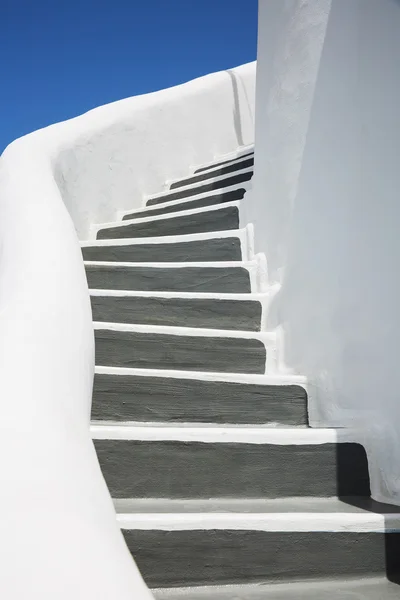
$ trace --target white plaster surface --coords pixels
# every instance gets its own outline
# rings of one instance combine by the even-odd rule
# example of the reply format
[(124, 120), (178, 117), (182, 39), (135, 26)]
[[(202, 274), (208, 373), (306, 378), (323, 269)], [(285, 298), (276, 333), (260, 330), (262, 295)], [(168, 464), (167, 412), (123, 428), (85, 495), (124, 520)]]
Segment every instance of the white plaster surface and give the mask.
[(311, 418), (315, 426), (357, 427), (364, 430), (370, 468), (372, 493), (375, 499), (400, 504), (400, 405), (397, 379), (400, 331), (398, 264), (400, 259), (400, 204), (398, 199), (400, 186), (400, 86), (398, 58), (400, 54), (400, 2), (396, 0), (291, 0), (287, 2), (261, 0), (257, 87), (255, 174), (252, 193), (245, 196), (249, 220), (256, 223), (256, 247), (267, 254), (270, 281), (282, 285), (272, 302), (268, 326), (280, 328), (285, 348), (285, 363), (288, 369), (305, 375), (312, 390)]
[[(118, 211), (141, 206), (144, 194), (159, 192), (166, 178), (187, 176), (190, 164), (211, 161), (217, 155), (235, 152), (239, 146), (253, 143), (254, 63), (230, 71), (215, 74), (168, 90), (103, 106), (75, 119), (46, 128), (18, 140), (5, 149), (0, 161), (0, 444), (2, 491), (0, 497), (0, 588), (6, 600), (46, 600), (80, 598), (87, 600), (143, 600), (152, 597), (139, 575), (115, 521), (114, 508), (99, 468), (89, 432), (90, 403), (94, 366), (94, 347), (89, 296), (78, 238), (86, 239), (91, 223), (111, 220)], [(21, 527), (21, 513), (28, 517)]]

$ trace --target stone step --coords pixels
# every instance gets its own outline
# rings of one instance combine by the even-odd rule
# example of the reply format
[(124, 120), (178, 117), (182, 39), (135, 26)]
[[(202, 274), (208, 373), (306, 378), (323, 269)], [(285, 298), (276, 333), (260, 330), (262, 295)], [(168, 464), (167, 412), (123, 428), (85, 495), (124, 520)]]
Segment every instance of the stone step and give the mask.
[(303, 498), (280, 500), (232, 501), (213, 499), (204, 501), (182, 500), (115, 500), (119, 523), (128, 545), (148, 585), (152, 587), (231, 585), (304, 581), (356, 577), (385, 576), (388, 570), (391, 577), (400, 574), (400, 508), (375, 503), (369, 499), (346, 498), (342, 500)]
[(239, 228), (239, 208), (234, 202), (208, 210), (198, 209), (173, 213), (165, 217), (148, 217), (126, 221), (116, 225), (108, 224), (99, 228), (97, 232), (97, 239), (131, 238), (132, 237), (139, 238), (159, 236), (167, 236), (208, 232), (216, 232), (220, 230), (230, 230)]
[(204, 297), (204, 294), (197, 294), (196, 297), (159, 295), (151, 296), (147, 294), (128, 294), (108, 292), (97, 292), (93, 290), (91, 294), (91, 301), (93, 317), (95, 321), (157, 325), (195, 327), (251, 331), (260, 331), (262, 306), (259, 300), (230, 298)]
[(304, 426), (308, 424), (307, 405), (307, 393), (299, 378), (292, 377), (254, 376), (243, 378), (231, 376), (192, 372), (187, 373), (169, 372), (163, 376), (163, 371), (143, 370), (119, 370), (107, 372), (96, 372), (94, 380), (92, 420), (175, 423), (254, 424), (280, 424), (296, 426)]
[(212, 169), (214, 169), (223, 165), (232, 164), (236, 164), (240, 167), (241, 162), (249, 157), (254, 157), (254, 151), (248, 153), (241, 155), (241, 156), (210, 164), (207, 166), (203, 166), (195, 170), (194, 173), (200, 173)]
[(92, 425), (91, 429), (103, 474), (114, 498), (144, 498), (199, 499), (218, 498), (255, 499), (297, 497), (370, 496), (367, 458), (364, 448), (358, 443), (342, 441), (349, 432), (319, 429), (297, 428), (269, 428), (252, 426), (201, 426), (143, 425)]
[(190, 328), (108, 324), (95, 322), (96, 365), (135, 368), (142, 368), (188, 370), (247, 373), (264, 374), (266, 366), (266, 347), (262, 339), (266, 334), (248, 334), (217, 330), (195, 329)]
[(241, 184), (248, 181), (252, 178), (253, 173), (252, 169), (246, 169), (234, 175), (229, 175), (220, 177), (216, 177), (206, 183), (190, 187), (186, 187), (177, 190), (163, 193), (148, 199), (146, 203), (147, 206), (151, 206), (162, 203), (185, 198), (212, 191), (232, 186)]
[(182, 202), (180, 201), (173, 201), (169, 203), (165, 203), (159, 207), (138, 210), (123, 215), (122, 220), (130, 220), (140, 218), (155, 216), (199, 208), (203, 208), (211, 206), (218, 205), (243, 199), (246, 189), (244, 188), (238, 188), (222, 193), (209, 195)]
[[(218, 237), (207, 239), (162, 242), (158, 243), (130, 243), (101, 245), (97, 244), (81, 246), (84, 260), (94, 261), (145, 262), (183, 262), (238, 261), (242, 260), (241, 241), (233, 232), (229, 237)], [(180, 239), (192, 236), (176, 236)]]
[[(187, 267), (184, 263), (143, 263), (138, 265), (134, 263), (91, 263), (86, 262), (85, 266), (89, 289), (152, 291), (179, 291), (235, 293), (251, 293), (250, 269), (253, 263), (238, 263), (239, 266), (228, 266), (224, 263), (209, 263), (205, 265), (197, 263)], [(248, 264), (249, 268), (244, 267)]]
[(241, 161), (228, 164), (212, 170), (206, 170), (181, 180), (175, 181), (170, 185), (170, 189), (176, 189), (180, 187), (206, 181), (213, 177), (226, 175), (242, 169), (248, 168), (254, 166), (254, 155)]

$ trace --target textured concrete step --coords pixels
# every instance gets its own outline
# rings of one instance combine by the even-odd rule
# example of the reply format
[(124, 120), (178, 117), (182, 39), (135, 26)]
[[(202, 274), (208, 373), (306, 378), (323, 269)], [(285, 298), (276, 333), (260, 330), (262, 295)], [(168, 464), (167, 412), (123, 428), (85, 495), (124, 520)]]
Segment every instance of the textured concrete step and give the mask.
[(221, 337), (221, 332), (216, 336), (198, 335), (184, 335), (161, 333), (153, 333), (152, 330), (126, 331), (107, 329), (101, 329), (101, 324), (97, 324), (95, 330), (96, 352), (96, 365), (136, 368), (170, 369), (263, 374), (265, 370), (266, 358), (266, 349), (264, 343), (258, 339), (242, 337)]
[(101, 229), (97, 232), (97, 239), (133, 238), (131, 237), (139, 238), (159, 236), (167, 236), (208, 232), (214, 232), (222, 230), (230, 230), (239, 228), (239, 211), (237, 206), (226, 206), (206, 211), (154, 219), (147, 218), (145, 222), (127, 221), (124, 224), (113, 227), (108, 227)]
[(213, 177), (215, 177), (229, 174), (238, 170), (248, 168), (254, 166), (254, 156), (246, 158), (238, 163), (233, 163), (226, 165), (211, 171), (204, 171), (187, 178), (177, 181), (173, 182), (170, 187), (171, 190), (176, 189), (180, 187), (197, 183), (204, 181)]
[[(321, 499), (306, 498), (244, 501), (213, 499), (203, 501), (150, 499), (146, 500), (123, 499), (114, 501), (119, 523), (132, 551), (142, 563), (141, 567), (149, 578), (157, 576), (150, 585), (220, 585), (276, 582), (321, 579), (331, 578), (384, 576), (388, 570), (391, 578), (399, 573), (400, 562), (399, 507), (376, 503), (369, 498)], [(384, 536), (388, 530), (394, 533)], [(233, 593), (230, 598), (238, 597)]]
[[(313, 443), (317, 435), (324, 440), (324, 432), (305, 429), (263, 429), (261, 433), (250, 427), (246, 428), (244, 434), (239, 427), (190, 428), (183, 426), (176, 427), (148, 426), (134, 427), (123, 426), (109, 430), (104, 427), (92, 428), (92, 437), (120, 436), (120, 439), (95, 439), (95, 445), (103, 473), (113, 498), (160, 498), (179, 499), (236, 498), (269, 498), (311, 496), (318, 497), (370, 495), (368, 466), (364, 448), (359, 444), (347, 442)], [(302, 436), (301, 441), (310, 443), (295, 443)]]
[(220, 329), (259, 331), (261, 323), (261, 302), (252, 300), (235, 300), (212, 298), (164, 297), (143, 295), (135, 296), (129, 295), (125, 296), (101, 295), (91, 295), (92, 312), (94, 321), (176, 326), (197, 327)]
[(210, 165), (201, 167), (195, 170), (194, 173), (200, 173), (223, 165), (232, 164), (236, 164), (240, 167), (241, 164), (243, 160), (245, 160), (249, 157), (254, 157), (254, 152), (251, 152), (244, 154), (241, 156), (233, 159), (229, 159), (222, 161), (217, 162)]
[(207, 196), (177, 203), (163, 205), (158, 208), (137, 211), (123, 216), (123, 220), (127, 220), (132, 219), (171, 213), (184, 210), (193, 209), (216, 205), (234, 201), (242, 199), (246, 191), (243, 187), (235, 190), (231, 190), (226, 192)]
[(123, 530), (125, 539), (146, 582), (151, 587), (241, 584), (265, 582), (297, 581), (302, 580), (379, 575), (384, 576), (386, 569), (386, 543), (400, 550), (400, 534), (362, 533), (310, 532), (274, 532), (223, 530), (211, 531), (155, 531)]
[(242, 256), (240, 239), (232, 234), (232, 237), (227, 237), (202, 240), (162, 243), (125, 244), (117, 245), (95, 245), (82, 247), (82, 251), (84, 260), (99, 261), (144, 262), (184, 262), (197, 261), (201, 262), (218, 261), (240, 261)]
[(149, 374), (149, 375), (100, 374), (96, 373), (94, 381), (92, 412), (92, 420), (181, 423), (215, 423), (252, 424), (275, 423), (297, 426), (306, 425), (308, 421), (307, 408), (307, 394), (304, 388), (295, 384), (276, 385), (266, 383), (254, 383), (199, 379), (197, 374), (192, 372), (192, 379)]
[(235, 175), (229, 176), (207, 183), (198, 186), (182, 189), (172, 192), (166, 193), (160, 196), (149, 199), (146, 203), (147, 206), (151, 206), (174, 200), (191, 197), (202, 193), (209, 192), (231, 186), (238, 185), (250, 180), (253, 174), (252, 171), (246, 171)]
[(183, 266), (179, 267), (124, 266), (116, 265), (90, 265), (86, 264), (86, 272), (89, 288), (94, 289), (136, 290), (149, 291), (182, 291), (205, 292), (247, 293), (251, 291), (249, 270), (242, 267)]
[(384, 577), (368, 577), (361, 576), (356, 579), (331, 578), (323, 581), (316, 581), (281, 583), (264, 583), (237, 585), (201, 587), (197, 586), (181, 588), (176, 587), (152, 590), (156, 600), (302, 600), (399, 600), (400, 586), (389, 581)]

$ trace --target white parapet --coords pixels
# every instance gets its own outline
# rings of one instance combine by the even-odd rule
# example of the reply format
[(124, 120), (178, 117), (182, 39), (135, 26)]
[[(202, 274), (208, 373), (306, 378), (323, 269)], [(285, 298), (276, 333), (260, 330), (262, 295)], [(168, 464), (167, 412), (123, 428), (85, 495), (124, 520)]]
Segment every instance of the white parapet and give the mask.
[(0, 514), (0, 588), (6, 600), (70, 600), (77, 597), (87, 600), (145, 600), (151, 597), (124, 543), (90, 437), (89, 424), (94, 362), (93, 329), (89, 295), (78, 237), (86, 240), (91, 224), (111, 220), (118, 212), (140, 207), (145, 194), (159, 193), (166, 179), (188, 176), (190, 165), (211, 162), (217, 155), (230, 154), (253, 142), (255, 63), (218, 73), (167, 90), (103, 106), (77, 118), (35, 132), (10, 144), (0, 159), (0, 436), (1, 475)]

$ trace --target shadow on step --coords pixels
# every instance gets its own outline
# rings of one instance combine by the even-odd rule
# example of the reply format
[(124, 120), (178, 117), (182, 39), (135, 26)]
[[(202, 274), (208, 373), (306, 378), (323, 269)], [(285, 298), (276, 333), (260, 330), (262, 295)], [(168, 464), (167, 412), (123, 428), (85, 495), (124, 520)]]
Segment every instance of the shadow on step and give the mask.
[[(337, 487), (339, 500), (344, 503), (357, 509), (383, 515), (400, 512), (400, 507), (393, 505), (377, 502), (370, 497), (370, 485), (367, 456), (365, 450), (360, 444), (348, 443), (339, 443), (337, 447)], [(392, 532), (390, 523), (385, 523), (386, 532), (382, 537), (382, 544), (384, 544), (385, 566), (387, 579), (393, 583), (400, 585), (400, 533), (397, 529)]]

